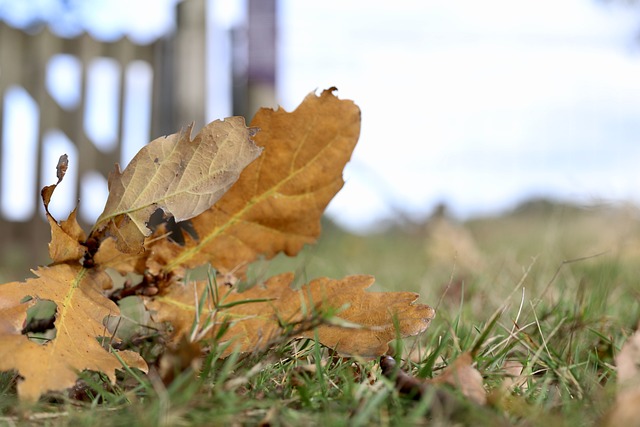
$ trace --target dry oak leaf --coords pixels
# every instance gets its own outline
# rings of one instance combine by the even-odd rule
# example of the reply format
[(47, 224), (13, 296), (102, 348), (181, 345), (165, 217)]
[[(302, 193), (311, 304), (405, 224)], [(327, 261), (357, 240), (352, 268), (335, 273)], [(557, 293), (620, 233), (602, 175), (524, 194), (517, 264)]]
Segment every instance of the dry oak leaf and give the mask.
[(624, 390), (630, 388), (640, 391), (640, 322), (636, 331), (626, 342), (615, 359), (617, 370), (617, 379), (620, 390)]
[(65, 153), (59, 157), (58, 163), (56, 167), (56, 174), (58, 179), (56, 184), (51, 185), (43, 187), (41, 191), (41, 195), (46, 213), (49, 214), (48, 206), (50, 202), (51, 197), (57, 186), (63, 179), (65, 175), (68, 168), (68, 157)]
[(141, 253), (125, 253), (118, 250), (116, 241), (112, 238), (108, 238), (102, 241), (93, 259), (96, 265), (102, 269), (111, 268), (123, 275), (134, 272), (142, 274), (145, 269), (145, 264), (147, 252)]
[(2, 297), (2, 291), (4, 288), (0, 286), (0, 336), (7, 334), (20, 334), (23, 327), (24, 320), (26, 319), (28, 309), (37, 302), (34, 300), (30, 300), (18, 305), (13, 301)]
[[(487, 395), (483, 383), (482, 375), (473, 366), (473, 359), (470, 352), (466, 352), (461, 354), (448, 366), (443, 371), (439, 376), (433, 379), (422, 379), (416, 378), (401, 370), (396, 370), (396, 361), (389, 356), (383, 356), (380, 361), (382, 372), (386, 377), (391, 378), (395, 375), (396, 387), (401, 394), (413, 396), (414, 399), (420, 399), (426, 392), (430, 384), (446, 384), (460, 391), (461, 394), (476, 404), (483, 405), (487, 404)], [(436, 394), (436, 398), (443, 403), (450, 399), (446, 394)]]
[(269, 259), (282, 251), (290, 256), (297, 254), (304, 245), (315, 242), (320, 232), (320, 219), (327, 205), (344, 184), (342, 172), (352, 153), (360, 134), (360, 109), (351, 101), (338, 99), (331, 88), (318, 96), (312, 93), (291, 113), (282, 110), (260, 109), (250, 124), (261, 129), (255, 138), (256, 144), (265, 148), (262, 156), (244, 170), (235, 185), (211, 208), (191, 221), (199, 240), (186, 237), (186, 244), (182, 246), (166, 241), (153, 246), (149, 267), (151, 273), (160, 271), (180, 274), (182, 268), (192, 268), (209, 262), (219, 271), (224, 274), (247, 265), (261, 255)]
[(86, 248), (80, 242), (86, 240), (86, 234), (79, 225), (76, 218), (77, 209), (73, 210), (66, 221), (59, 223), (53, 217), (50, 213), (48, 208), (53, 193), (64, 177), (68, 168), (68, 156), (64, 153), (59, 159), (56, 169), (58, 180), (56, 184), (43, 187), (41, 191), (41, 195), (47, 219), (51, 228), (51, 241), (49, 245), (49, 254), (54, 263), (62, 263), (71, 261), (80, 260), (84, 255)]
[(614, 406), (607, 416), (605, 425), (610, 426), (623, 426), (627, 427), (636, 426), (640, 426), (640, 325), (639, 323), (636, 332), (628, 339), (615, 359), (617, 371), (618, 392)]
[(60, 224), (47, 212), (47, 219), (51, 228), (51, 241), (49, 244), (49, 254), (54, 264), (59, 263), (64, 263), (82, 259), (86, 251), (86, 247), (80, 243), (86, 241), (86, 234), (79, 225), (76, 218), (77, 209), (74, 209), (70, 214), (67, 220), (63, 221)]
[[(34, 272), (39, 277), (20, 282), (12, 282), (0, 286), (0, 325), (15, 325), (26, 322), (26, 308), (39, 300), (51, 300), (57, 305), (55, 323), (56, 337), (44, 344), (38, 344), (30, 340), (17, 329), (0, 329), (0, 371), (16, 370), (23, 379), (18, 383), (18, 394), (22, 399), (35, 400), (45, 392), (65, 389), (74, 385), (80, 371), (87, 370), (102, 372), (115, 383), (115, 369), (123, 369), (117, 357), (101, 346), (97, 338), (104, 337), (108, 340), (111, 336), (103, 324), (106, 316), (119, 316), (119, 309), (114, 303), (101, 294), (103, 282), (111, 280), (105, 273), (87, 270), (78, 265), (59, 264), (49, 267), (42, 267)], [(121, 351), (117, 354), (130, 366), (146, 371), (148, 366), (136, 352)], [(33, 298), (27, 303), (22, 302), (28, 295)]]
[(210, 208), (231, 186), (238, 178), (242, 170), (260, 155), (261, 150), (251, 139), (256, 129), (246, 128), (243, 117), (231, 117), (223, 121), (217, 120), (207, 125), (191, 140), (192, 125), (180, 133), (156, 139), (140, 150), (122, 173), (118, 165), (109, 177), (109, 196), (104, 210), (90, 234), (102, 241), (103, 234), (115, 237), (119, 251), (131, 253), (141, 252), (144, 237), (151, 233), (146, 224), (153, 212), (160, 207), (178, 221), (189, 219)]
[[(378, 356), (388, 351), (388, 343), (399, 335), (405, 337), (419, 334), (427, 328), (436, 313), (432, 308), (423, 304), (416, 304), (417, 294), (410, 292), (368, 292), (364, 291), (375, 282), (373, 276), (359, 275), (346, 277), (341, 280), (318, 278), (296, 291), (290, 287), (294, 277), (292, 273), (286, 273), (271, 278), (262, 284), (240, 293), (233, 289), (221, 284), (212, 293), (217, 296), (217, 305), (210, 299), (206, 307), (201, 307), (200, 323), (204, 324), (207, 317), (218, 326), (228, 320), (231, 325), (222, 338), (223, 342), (232, 341), (225, 356), (234, 350), (246, 352), (265, 348), (283, 335), (282, 325), (295, 324), (301, 330), (291, 337), (317, 338), (323, 345), (333, 348), (341, 354), (368, 357)], [(145, 300), (147, 307), (152, 310), (154, 319), (159, 322), (169, 321), (174, 327), (174, 340), (189, 333), (194, 322), (196, 310), (196, 299), (200, 300), (207, 287), (206, 282), (191, 282), (186, 285), (176, 284), (170, 288), (166, 294)], [(329, 324), (322, 324), (314, 329), (310, 318), (318, 313), (332, 312), (339, 318)], [(209, 331), (208, 337), (214, 337), (218, 331), (214, 328)]]
[(473, 367), (473, 359), (470, 352), (466, 352), (459, 355), (438, 377), (434, 378), (431, 382), (437, 384), (448, 384), (459, 390), (463, 395), (475, 403), (482, 405), (487, 404), (487, 394), (483, 384), (483, 378), (479, 371)]

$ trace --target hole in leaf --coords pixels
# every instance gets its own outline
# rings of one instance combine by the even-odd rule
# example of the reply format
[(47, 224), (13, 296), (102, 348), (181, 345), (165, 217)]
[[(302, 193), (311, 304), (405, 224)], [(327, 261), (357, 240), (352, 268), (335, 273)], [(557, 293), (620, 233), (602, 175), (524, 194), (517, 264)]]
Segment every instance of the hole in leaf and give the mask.
[(54, 301), (46, 300), (40, 300), (27, 310), (27, 317), (24, 328), (22, 330), (22, 334), (26, 335), (29, 339), (39, 344), (45, 344), (56, 337), (56, 330), (54, 325), (57, 306)]
[[(3, 399), (11, 395), (15, 395), (18, 381), (22, 378), (15, 369), (10, 371), (0, 372), (0, 393), (3, 397)], [(6, 407), (10, 406), (3, 406), (3, 410)]]
[(115, 334), (116, 338), (123, 340), (130, 340), (135, 336), (148, 334), (150, 331), (151, 320), (149, 311), (146, 309), (142, 299), (137, 296), (128, 296), (118, 301), (120, 312), (120, 316), (116, 317), (112, 316), (105, 318), (104, 322), (107, 328), (111, 333)]
[(154, 233), (160, 226), (164, 225), (166, 232), (169, 232), (169, 239), (174, 242), (182, 246), (185, 244), (185, 234), (189, 235), (194, 239), (198, 238), (197, 234), (190, 220), (176, 222), (173, 216), (167, 216), (162, 209), (158, 208), (151, 216), (147, 224), (147, 225)]

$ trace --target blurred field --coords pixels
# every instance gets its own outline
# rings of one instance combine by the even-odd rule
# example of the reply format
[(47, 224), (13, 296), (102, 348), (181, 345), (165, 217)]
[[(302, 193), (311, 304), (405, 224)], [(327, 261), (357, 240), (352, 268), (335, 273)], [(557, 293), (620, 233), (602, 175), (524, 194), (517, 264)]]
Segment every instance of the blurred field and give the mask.
[[(301, 282), (320, 276), (340, 277), (350, 274), (371, 274), (376, 277), (378, 290), (408, 290), (420, 292), (422, 301), (434, 305), (442, 298), (442, 304), (459, 306), (464, 291), (466, 304), (483, 306), (483, 311), (499, 306), (523, 277), (525, 270), (531, 268), (523, 283), (528, 295), (537, 297), (547, 287), (544, 297), (551, 299), (561, 293), (582, 288), (606, 287), (614, 295), (628, 291), (640, 295), (639, 279), (635, 278), (640, 257), (640, 210), (632, 206), (591, 206), (585, 207), (542, 200), (531, 200), (500, 216), (474, 219), (461, 224), (440, 211), (423, 223), (392, 227), (384, 232), (363, 236), (348, 234), (329, 222), (324, 223), (323, 233), (317, 245), (307, 247), (296, 259), (282, 256), (271, 262), (260, 262), (253, 268), (254, 278), (266, 277), (274, 272), (296, 270)], [(549, 284), (559, 268), (560, 272), (553, 283)], [(482, 301), (473, 301), (475, 295)]]
[[(307, 246), (295, 259), (282, 255), (271, 261), (258, 261), (250, 268), (250, 280), (257, 281), (283, 271), (296, 271), (299, 284), (321, 276), (337, 278), (352, 274), (371, 274), (377, 278), (372, 290), (404, 290), (420, 292), (422, 302), (444, 309), (458, 308), (463, 301), (464, 311), (470, 311), (479, 319), (500, 305), (522, 279), (526, 270), (530, 269), (523, 282), (526, 294), (531, 298), (543, 297), (551, 301), (559, 295), (581, 289), (593, 291), (603, 287), (613, 299), (627, 293), (637, 299), (640, 294), (639, 280), (635, 277), (640, 259), (640, 209), (630, 205), (579, 206), (542, 200), (531, 200), (500, 216), (475, 219), (461, 223), (449, 217), (442, 207), (421, 224), (415, 223), (393, 226), (383, 231), (367, 235), (352, 235), (324, 219), (322, 235), (316, 245)], [(46, 250), (49, 236), (43, 234), (40, 252), (19, 245), (12, 251), (5, 251), (0, 262), (0, 277), (3, 281), (20, 280), (30, 275), (29, 269), (47, 262)]]

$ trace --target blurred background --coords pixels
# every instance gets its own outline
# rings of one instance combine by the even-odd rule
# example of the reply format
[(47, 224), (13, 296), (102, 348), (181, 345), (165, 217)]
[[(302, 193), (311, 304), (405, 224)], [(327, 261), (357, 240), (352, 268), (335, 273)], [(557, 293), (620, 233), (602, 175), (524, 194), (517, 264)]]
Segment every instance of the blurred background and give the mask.
[(355, 100), (362, 110), (362, 136), (345, 173), (346, 185), (327, 210), (328, 217), (347, 231), (366, 234), (397, 223), (426, 224), (434, 211), (462, 221), (508, 211), (532, 199), (613, 206), (640, 202), (640, 6), (634, 1), (574, 0), (485, 0), (324, 1), (261, 0), (0, 0), (0, 245), (3, 270), (45, 261), (47, 228), (38, 195), (41, 187), (55, 182), (55, 166), (61, 153), (69, 154), (70, 170), (52, 199), (51, 210), (56, 219), (64, 219), (79, 201), (79, 218), (90, 225), (103, 208), (107, 193), (106, 176), (116, 161), (124, 167), (142, 145), (195, 121), (195, 132), (208, 121), (233, 115), (251, 117), (260, 106), (294, 109), (309, 92), (337, 85), (339, 97)]

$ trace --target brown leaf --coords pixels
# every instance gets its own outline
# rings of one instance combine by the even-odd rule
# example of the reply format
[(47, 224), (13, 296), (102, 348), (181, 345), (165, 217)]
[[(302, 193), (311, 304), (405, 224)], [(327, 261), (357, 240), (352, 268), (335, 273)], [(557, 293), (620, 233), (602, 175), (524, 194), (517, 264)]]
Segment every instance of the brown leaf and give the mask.
[(602, 425), (609, 427), (640, 427), (640, 392), (636, 389), (635, 391), (625, 392), (617, 396), (613, 409), (608, 413)]
[(409, 396), (416, 400), (420, 400), (425, 393), (427, 392), (429, 383), (423, 379), (416, 378), (402, 370), (398, 368), (395, 359), (388, 355), (385, 355), (380, 358), (380, 367), (383, 375), (388, 378), (394, 380), (396, 388), (400, 394)]
[[(56, 337), (44, 344), (38, 344), (30, 340), (16, 329), (0, 329), (0, 371), (17, 370), (23, 379), (18, 385), (18, 392), (21, 398), (34, 400), (47, 391), (66, 389), (74, 384), (80, 371), (89, 370), (102, 372), (115, 383), (115, 369), (123, 368), (116, 356), (101, 346), (97, 338), (104, 337), (108, 340), (111, 336), (103, 324), (105, 317), (119, 315), (118, 307), (100, 293), (103, 282), (110, 280), (106, 274), (84, 269), (78, 266), (59, 264), (34, 271), (38, 277), (24, 282), (12, 282), (0, 286), (0, 325), (15, 325), (26, 321), (26, 308), (37, 300), (51, 300), (57, 305), (55, 324)], [(146, 363), (138, 354), (128, 351), (117, 352), (129, 366), (146, 370)], [(30, 302), (21, 303), (26, 296), (34, 297)]]
[(60, 225), (63, 231), (68, 235), (77, 241), (85, 241), (87, 237), (85, 232), (80, 226), (77, 221), (77, 207), (70, 214), (67, 220), (61, 222)]
[(523, 374), (524, 366), (521, 362), (514, 360), (506, 360), (503, 364), (504, 378), (500, 387), (505, 392), (511, 392), (515, 389), (524, 390), (528, 389), (527, 377)]
[(49, 254), (54, 263), (63, 263), (82, 259), (86, 251), (86, 247), (81, 244), (86, 239), (86, 235), (79, 225), (76, 219), (77, 208), (70, 214), (68, 219), (59, 224), (52, 216), (47, 213), (47, 219), (51, 228), (51, 241), (49, 244)]
[(281, 251), (291, 256), (297, 254), (305, 244), (313, 243), (320, 234), (320, 219), (328, 203), (343, 185), (342, 170), (349, 160), (359, 136), (360, 128), (360, 110), (352, 101), (340, 100), (332, 94), (332, 88), (317, 96), (311, 92), (297, 109), (290, 113), (283, 110), (260, 109), (250, 125), (261, 128), (255, 139), (256, 144), (265, 148), (263, 155), (244, 170), (238, 182), (211, 208), (191, 221), (199, 240), (188, 239), (184, 247), (166, 241), (154, 246), (149, 266), (151, 271), (175, 272), (181, 267), (191, 268), (209, 262), (218, 270), (225, 273), (246, 265), (261, 255), (269, 259)]
[(146, 258), (144, 253), (125, 253), (118, 250), (116, 242), (113, 238), (108, 238), (101, 243), (97, 252), (93, 258), (96, 264), (101, 268), (111, 268), (117, 271), (122, 275), (133, 272), (143, 273), (144, 271)]
[(482, 405), (486, 404), (487, 400), (486, 391), (484, 388), (482, 376), (473, 366), (473, 360), (470, 353), (466, 352), (458, 356), (451, 365), (444, 370), (441, 375), (431, 381), (436, 384), (448, 384), (459, 390), (465, 396), (475, 403)]
[(59, 183), (61, 182), (67, 171), (68, 167), (68, 155), (64, 154), (60, 156), (58, 163), (56, 167), (56, 175)]
[[(9, 334), (20, 334), (27, 315), (27, 310), (37, 301), (33, 300), (27, 301), (19, 305), (15, 305), (15, 302), (9, 300), (3, 297), (0, 291), (0, 335)], [(1, 292), (4, 288), (0, 287)]]
[(618, 383), (621, 389), (631, 387), (640, 390), (640, 323), (638, 329), (627, 341), (623, 346), (618, 355), (616, 356), (615, 361), (617, 368), (617, 377)]
[(90, 234), (95, 238), (105, 234), (115, 237), (119, 250), (125, 252), (141, 252), (144, 237), (152, 233), (145, 224), (157, 207), (174, 216), (176, 221), (189, 219), (210, 208), (231, 186), (238, 178), (240, 172), (260, 154), (261, 150), (250, 140), (255, 130), (246, 128), (243, 117), (232, 117), (223, 121), (217, 120), (207, 125), (191, 140), (191, 126), (181, 133), (156, 139), (140, 150), (122, 173), (117, 166), (109, 178), (109, 196), (104, 210)]
[(51, 228), (51, 232), (52, 236), (49, 245), (49, 254), (54, 263), (58, 263), (79, 260), (83, 257), (86, 250), (86, 248), (79, 243), (86, 239), (86, 235), (77, 222), (76, 217), (76, 213), (77, 209), (71, 212), (68, 219), (59, 224), (56, 220), (50, 213), (48, 207), (53, 193), (64, 177), (68, 168), (68, 156), (65, 154), (60, 157), (56, 168), (58, 181), (55, 184), (42, 188), (41, 193), (46, 216)]
[(618, 393), (614, 406), (607, 416), (606, 423), (607, 426), (640, 426), (640, 323), (638, 329), (627, 341), (623, 346), (619, 354), (616, 356), (615, 361), (617, 368)]
[(48, 207), (52, 195), (57, 185), (61, 182), (65, 175), (68, 168), (68, 157), (66, 153), (60, 156), (56, 169), (56, 174), (58, 179), (57, 183), (49, 186), (45, 186), (41, 191), (41, 197), (42, 197), (46, 213), (49, 214)]
[[(422, 400), (424, 396), (431, 393), (430, 404), (425, 414), (430, 419), (434, 414), (436, 418), (448, 418), (454, 425), (458, 416), (466, 412), (465, 405), (450, 392), (448, 388), (439, 386), (439, 384), (452, 385), (456, 388), (460, 389), (467, 398), (477, 404), (486, 404), (486, 396), (482, 398), (479, 390), (474, 387), (470, 389), (460, 385), (460, 381), (451, 381), (451, 377), (449, 377), (450, 369), (445, 372), (442, 380), (417, 378), (400, 368), (393, 357), (386, 355), (380, 358), (380, 366), (382, 374), (395, 382), (395, 387), (399, 394), (409, 397), (417, 401)], [(469, 360), (464, 360), (463, 365), (468, 367)], [(463, 359), (471, 356), (465, 352)], [(456, 366), (457, 360), (452, 366)]]
[[(320, 342), (342, 354), (369, 357), (379, 356), (388, 350), (388, 343), (399, 335), (404, 337), (419, 334), (427, 328), (435, 314), (434, 310), (426, 305), (414, 303), (419, 295), (409, 292), (364, 292), (375, 280), (370, 276), (350, 276), (340, 280), (322, 278), (314, 280), (299, 290), (289, 288), (294, 276), (289, 273), (270, 278), (267, 282), (240, 293), (224, 285), (215, 288), (213, 294), (218, 296), (217, 304), (210, 299), (207, 307), (201, 307), (201, 326), (208, 319), (216, 324), (207, 336), (215, 336), (218, 327), (226, 320), (232, 322), (222, 341), (232, 341), (228, 353), (235, 349), (246, 352), (264, 348), (283, 335), (283, 324), (297, 324), (300, 330), (290, 338), (301, 337), (313, 338), (316, 333)], [(189, 334), (195, 318), (197, 304), (206, 288), (206, 282), (192, 282), (185, 286), (178, 284), (171, 287), (166, 294), (146, 301), (147, 307), (156, 312), (155, 320), (160, 322), (169, 321), (174, 326), (175, 338)], [(322, 324), (311, 331), (314, 313), (333, 311), (338, 318), (331, 324)]]

